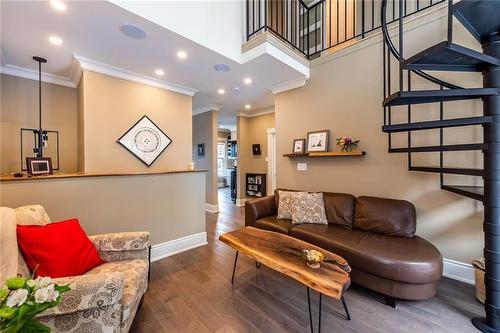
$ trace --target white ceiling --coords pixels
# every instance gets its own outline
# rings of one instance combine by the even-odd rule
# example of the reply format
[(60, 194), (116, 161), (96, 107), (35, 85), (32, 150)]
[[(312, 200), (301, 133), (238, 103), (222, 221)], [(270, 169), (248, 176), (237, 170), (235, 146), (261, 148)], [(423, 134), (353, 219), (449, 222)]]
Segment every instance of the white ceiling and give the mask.
[[(235, 114), (243, 109), (245, 104), (251, 104), (254, 111), (274, 105), (272, 93), (268, 89), (276, 85), (302, 77), (302, 74), (266, 53), (244, 64), (239, 64), (219, 54), (106, 1), (66, 1), (67, 11), (58, 12), (52, 8), (49, 1), (1, 1), (1, 39), (0, 43), (3, 60), (6, 64), (36, 70), (37, 64), (31, 59), (34, 54), (47, 58), (48, 62), (44, 66), (44, 72), (64, 77), (69, 77), (73, 54), (157, 79), (154, 73), (157, 68), (163, 69), (165, 73), (162, 80), (189, 87), (198, 90), (193, 99), (193, 108), (214, 104), (221, 105), (220, 123), (227, 127), (235, 124)], [(147, 32), (147, 38), (143, 40), (134, 40), (122, 34), (119, 27), (124, 24), (133, 24), (141, 27)], [(228, 73), (215, 72), (213, 65), (223, 63), (232, 67)], [(63, 39), (63, 44), (58, 47), (47, 42), (50, 35), (56, 35)], [(180, 61), (175, 54), (181, 49), (188, 53), (188, 58)], [(243, 83), (243, 77), (251, 77), (253, 82), (249, 87)], [(230, 89), (237, 85), (241, 87), (240, 92), (234, 93)], [(216, 92), (220, 87), (226, 90), (226, 95), (220, 95)]]

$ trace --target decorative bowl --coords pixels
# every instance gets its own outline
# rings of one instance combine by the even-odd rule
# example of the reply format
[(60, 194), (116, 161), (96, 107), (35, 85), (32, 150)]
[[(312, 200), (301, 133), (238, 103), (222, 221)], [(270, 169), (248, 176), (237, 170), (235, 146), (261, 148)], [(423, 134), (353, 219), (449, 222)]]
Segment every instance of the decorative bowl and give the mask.
[(307, 266), (311, 268), (316, 269), (320, 267), (321, 262), (323, 262), (326, 258), (326, 257), (323, 253), (313, 249), (303, 249), (301, 252), (302, 256), (306, 261)]

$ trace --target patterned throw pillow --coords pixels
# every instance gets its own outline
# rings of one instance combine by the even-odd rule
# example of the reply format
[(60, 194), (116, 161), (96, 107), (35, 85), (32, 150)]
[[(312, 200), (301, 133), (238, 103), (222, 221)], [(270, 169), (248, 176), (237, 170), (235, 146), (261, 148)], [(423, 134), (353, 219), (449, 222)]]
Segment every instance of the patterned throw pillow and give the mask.
[(298, 192), (284, 191), (279, 190), (278, 193), (279, 201), (277, 218), (280, 219), (292, 219), (292, 207), (294, 200), (295, 194)]
[(323, 193), (296, 192), (294, 195), (294, 199), (292, 207), (292, 222), (295, 224), (309, 223), (314, 224), (328, 224), (325, 209), (323, 197)]

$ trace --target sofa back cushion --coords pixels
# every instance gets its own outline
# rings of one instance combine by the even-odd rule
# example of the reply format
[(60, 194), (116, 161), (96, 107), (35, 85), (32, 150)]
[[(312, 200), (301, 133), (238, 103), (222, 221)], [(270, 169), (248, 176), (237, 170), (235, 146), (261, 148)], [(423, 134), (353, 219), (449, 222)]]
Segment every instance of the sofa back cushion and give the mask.
[(415, 236), (416, 224), (416, 214), (414, 205), (408, 201), (382, 198), (362, 196), (356, 199), (355, 215), (354, 222), (354, 228), (381, 234), (393, 236), (408, 237), (410, 238)]
[[(352, 228), (354, 216), (355, 197), (349, 194), (327, 192), (323, 192), (323, 196), (327, 220), (329, 224), (333, 224), (345, 226)], [(279, 191), (296, 191), (298, 190), (276, 189), (275, 194), (276, 206), (279, 207)]]

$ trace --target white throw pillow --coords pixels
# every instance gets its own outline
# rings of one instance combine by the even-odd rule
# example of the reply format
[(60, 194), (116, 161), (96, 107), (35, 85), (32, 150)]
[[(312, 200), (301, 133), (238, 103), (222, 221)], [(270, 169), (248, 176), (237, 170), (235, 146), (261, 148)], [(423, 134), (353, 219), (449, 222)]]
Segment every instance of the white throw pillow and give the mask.
[(295, 192), (293, 197), (292, 212), (292, 222), (295, 224), (309, 223), (312, 224), (328, 224), (324, 203), (323, 197), (323, 193)]
[(283, 191), (279, 190), (278, 193), (279, 204), (278, 205), (278, 211), (277, 218), (280, 219), (292, 219), (292, 206), (294, 201), (294, 197), (296, 192), (287, 191)]

